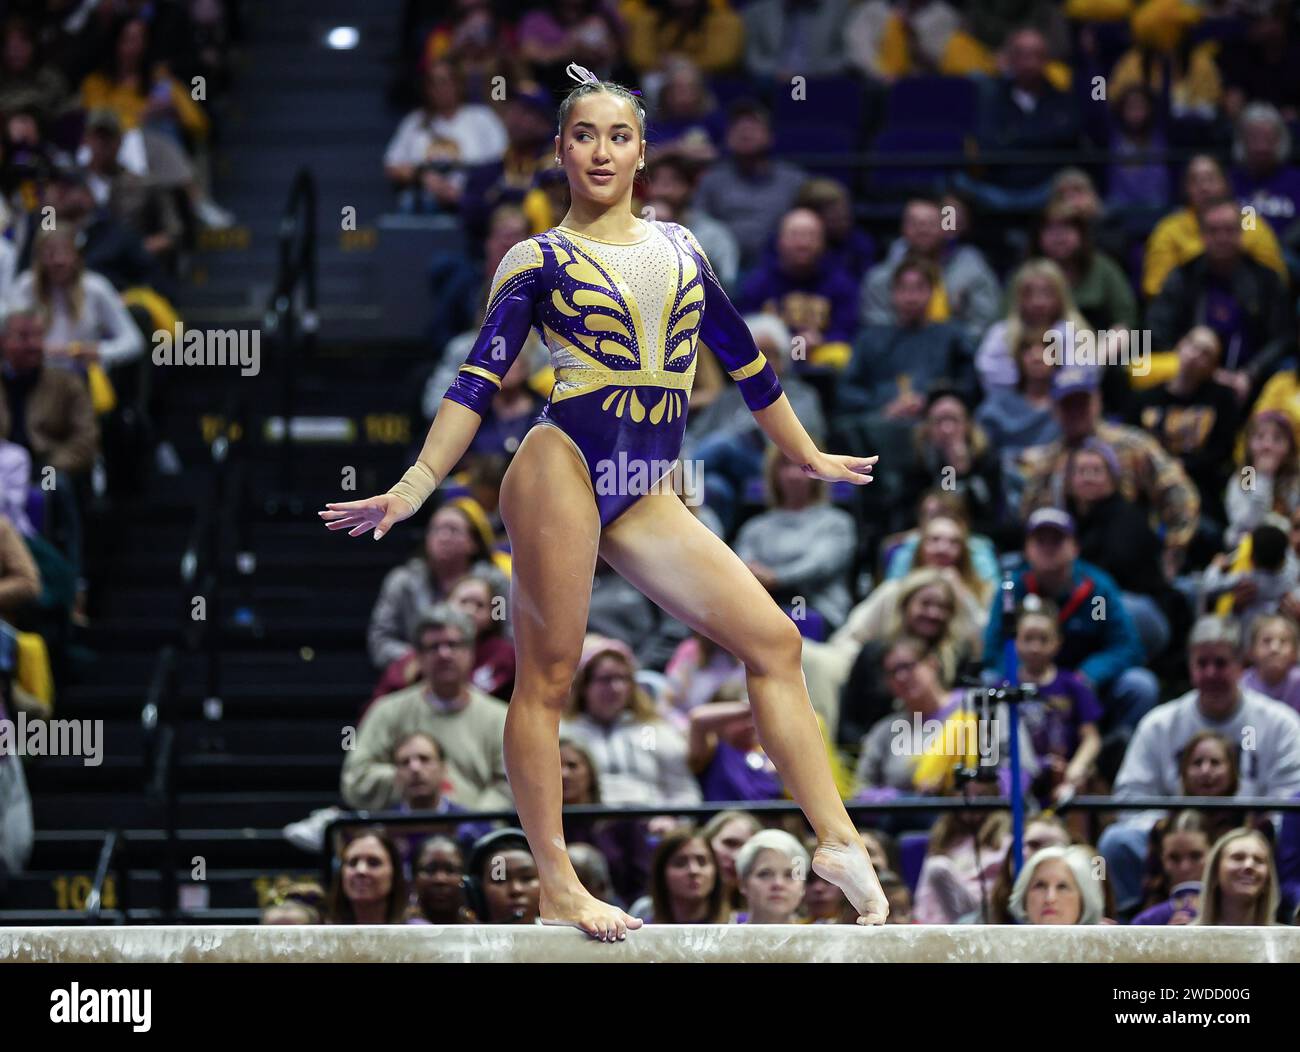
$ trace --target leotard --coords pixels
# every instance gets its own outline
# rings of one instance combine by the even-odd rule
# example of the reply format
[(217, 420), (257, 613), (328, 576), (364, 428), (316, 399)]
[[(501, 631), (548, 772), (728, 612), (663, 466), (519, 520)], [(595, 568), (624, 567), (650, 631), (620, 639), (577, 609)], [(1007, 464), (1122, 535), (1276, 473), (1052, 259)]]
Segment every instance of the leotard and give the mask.
[(635, 481), (656, 483), (680, 455), (698, 346), (702, 340), (737, 382), (751, 412), (772, 404), (782, 393), (779, 380), (718, 281), (695, 237), (679, 224), (645, 220), (642, 240), (625, 244), (602, 241), (559, 226), (515, 244), (496, 268), (483, 327), (446, 396), (482, 415), (533, 327), (549, 348), (556, 381), (534, 425), (555, 426), (572, 442), (590, 475), (602, 527), (608, 525), (647, 491)]

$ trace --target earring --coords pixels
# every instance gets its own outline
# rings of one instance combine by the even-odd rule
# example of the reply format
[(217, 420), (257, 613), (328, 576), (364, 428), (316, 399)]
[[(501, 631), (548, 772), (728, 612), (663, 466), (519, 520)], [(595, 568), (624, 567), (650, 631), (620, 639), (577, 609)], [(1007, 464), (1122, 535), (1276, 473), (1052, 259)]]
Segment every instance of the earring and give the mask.
[(638, 162), (638, 169), (644, 169), (645, 167), (645, 162), (646, 161), (642, 160)]
[(559, 156), (555, 156), (555, 164), (558, 165), (562, 164), (562, 160)]

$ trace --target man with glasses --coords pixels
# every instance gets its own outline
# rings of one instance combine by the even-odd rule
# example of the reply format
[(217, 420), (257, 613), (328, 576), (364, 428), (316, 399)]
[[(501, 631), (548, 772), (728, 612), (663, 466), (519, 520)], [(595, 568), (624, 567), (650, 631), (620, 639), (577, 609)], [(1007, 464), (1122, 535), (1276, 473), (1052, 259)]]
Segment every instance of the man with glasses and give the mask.
[(446, 798), (470, 810), (488, 810), (514, 807), (506, 776), (502, 748), (507, 705), (471, 685), (475, 630), (469, 618), (442, 603), (423, 616), (414, 634), (421, 675), (413, 685), (375, 701), (362, 720), (354, 746), (346, 755), (342, 775), (342, 796), (350, 807), (376, 810), (396, 806), (402, 797), (393, 759), (397, 745), (414, 732), (425, 732), (442, 747), (449, 786)]
[[(1188, 642), (1191, 691), (1154, 709), (1141, 722), (1128, 747), (1112, 793), (1119, 799), (1182, 794), (1180, 763), (1185, 744), (1201, 731), (1214, 731), (1237, 749), (1238, 795), (1286, 799), (1300, 792), (1300, 716), (1286, 705), (1240, 685), (1243, 669), (1240, 627), (1232, 620), (1207, 615), (1197, 620)], [(1150, 828), (1162, 811), (1137, 812), (1106, 829), (1099, 841), (1121, 914), (1140, 906), (1142, 871)]]

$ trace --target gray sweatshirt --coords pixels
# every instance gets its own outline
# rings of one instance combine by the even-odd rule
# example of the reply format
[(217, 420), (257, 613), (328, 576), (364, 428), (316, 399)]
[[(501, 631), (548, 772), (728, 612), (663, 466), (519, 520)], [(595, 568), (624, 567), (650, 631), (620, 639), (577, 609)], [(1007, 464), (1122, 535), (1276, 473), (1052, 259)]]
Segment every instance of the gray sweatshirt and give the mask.
[(856, 545), (856, 524), (848, 512), (828, 504), (815, 504), (799, 510), (774, 509), (761, 513), (742, 524), (733, 548), (744, 561), (755, 560), (769, 566), (777, 575), (779, 592), (801, 595), (808, 606), (822, 614), (833, 627), (838, 627), (848, 615), (851, 600), (848, 584), (849, 571)]
[(1209, 719), (1200, 711), (1196, 689), (1155, 708), (1141, 720), (1125, 754), (1113, 791), (1115, 798), (1181, 795), (1179, 757), (1187, 741), (1198, 732), (1208, 730), (1222, 735), (1238, 749), (1239, 795), (1289, 798), (1300, 792), (1300, 715), (1283, 703), (1246, 688), (1241, 688), (1241, 701), (1234, 713), (1220, 723)]

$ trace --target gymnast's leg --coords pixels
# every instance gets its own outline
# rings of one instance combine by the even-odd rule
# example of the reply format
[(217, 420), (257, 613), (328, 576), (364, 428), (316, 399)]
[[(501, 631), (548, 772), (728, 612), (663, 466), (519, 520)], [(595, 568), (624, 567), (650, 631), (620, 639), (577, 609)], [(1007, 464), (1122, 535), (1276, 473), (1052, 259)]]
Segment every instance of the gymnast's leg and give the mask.
[(627, 929), (640, 927), (642, 922), (586, 893), (566, 853), (562, 828), (562, 782), (558, 741), (559, 725), (579, 659), (586, 627), (600, 528), (599, 517), (586, 468), (566, 438), (550, 426), (535, 426), (528, 432), (501, 484), (500, 509), (512, 548), (511, 614), (515, 636), (517, 670), (505, 726), (504, 757), (515, 804), (538, 867), (541, 884), (541, 919), (573, 922), (591, 935), (604, 939), (623, 938)]
[(693, 516), (675, 493), (657, 492), (644, 496), (605, 528), (598, 551), (616, 571), (673, 616), (707, 636), (745, 663), (750, 703), (761, 743), (779, 770), (784, 784), (812, 824), (818, 843), (812, 867), (822, 877), (840, 887), (859, 914), (859, 923), (883, 923), (889, 909), (865, 848), (836, 790), (822, 737), (800, 668), (801, 634), (735, 553)]

